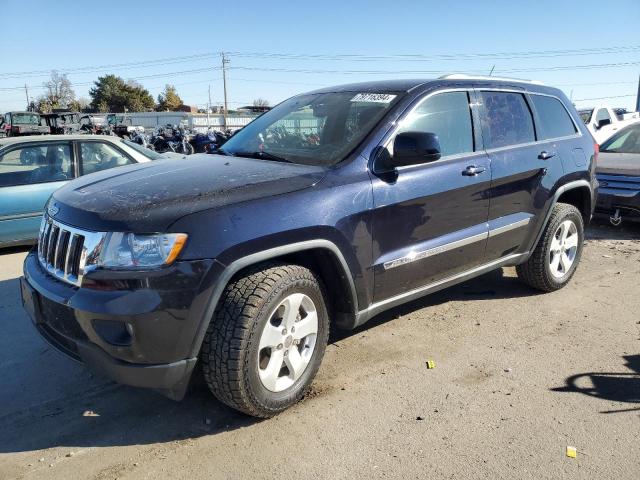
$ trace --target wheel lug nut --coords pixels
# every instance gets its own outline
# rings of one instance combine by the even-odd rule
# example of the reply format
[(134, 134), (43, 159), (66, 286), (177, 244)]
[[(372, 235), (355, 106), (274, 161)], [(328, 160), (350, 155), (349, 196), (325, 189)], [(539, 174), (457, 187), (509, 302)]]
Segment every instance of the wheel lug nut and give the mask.
[(295, 331), (295, 327), (291, 327), (291, 333), (294, 333)]
[(282, 331), (282, 335), (286, 335), (287, 333), (287, 331), (285, 327)]
[(284, 351), (284, 356), (288, 356), (288, 349)]
[(277, 347), (278, 350), (281, 350), (283, 348), (283, 344), (278, 344)]

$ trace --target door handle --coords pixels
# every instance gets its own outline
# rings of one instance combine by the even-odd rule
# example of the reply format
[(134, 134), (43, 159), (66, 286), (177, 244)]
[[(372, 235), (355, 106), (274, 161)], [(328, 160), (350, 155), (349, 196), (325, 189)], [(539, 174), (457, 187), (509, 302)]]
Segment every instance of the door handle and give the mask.
[(539, 153), (538, 158), (539, 159), (543, 160), (547, 160), (555, 156), (556, 154), (555, 152), (551, 152), (543, 151)]
[(465, 170), (462, 171), (462, 175), (469, 176), (475, 176), (484, 172), (486, 169), (485, 167), (472, 165), (471, 166), (467, 166)]

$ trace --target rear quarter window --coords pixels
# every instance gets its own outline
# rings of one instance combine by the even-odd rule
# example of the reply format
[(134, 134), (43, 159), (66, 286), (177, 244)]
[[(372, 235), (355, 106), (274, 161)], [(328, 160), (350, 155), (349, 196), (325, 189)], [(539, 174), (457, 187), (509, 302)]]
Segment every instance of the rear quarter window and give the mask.
[(482, 136), (487, 149), (498, 148), (527, 143), (535, 141), (535, 134), (532, 116), (523, 94), (515, 92), (487, 91), (481, 91), (480, 96), (482, 106), (481, 113)]
[(556, 98), (547, 96), (532, 94), (531, 98), (540, 122), (539, 129), (539, 135), (541, 139), (546, 139), (557, 138), (574, 135), (577, 131), (575, 126), (569, 114), (561, 102)]

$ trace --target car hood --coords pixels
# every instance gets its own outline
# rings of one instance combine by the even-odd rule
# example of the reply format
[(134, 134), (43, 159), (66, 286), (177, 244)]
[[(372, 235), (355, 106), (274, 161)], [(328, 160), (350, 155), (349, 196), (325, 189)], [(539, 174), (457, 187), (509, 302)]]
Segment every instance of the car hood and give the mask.
[(319, 167), (236, 157), (203, 154), (190, 156), (187, 160), (160, 160), (94, 173), (74, 180), (55, 192), (48, 205), (47, 212), (56, 220), (69, 225), (90, 230), (102, 231), (163, 232), (175, 221), (183, 216), (200, 211), (271, 196), (284, 194), (312, 186), (324, 176), (326, 169)]
[(601, 152), (598, 157), (596, 168), (596, 173), (599, 174), (621, 175), (636, 176), (640, 176), (640, 154), (625, 153)]

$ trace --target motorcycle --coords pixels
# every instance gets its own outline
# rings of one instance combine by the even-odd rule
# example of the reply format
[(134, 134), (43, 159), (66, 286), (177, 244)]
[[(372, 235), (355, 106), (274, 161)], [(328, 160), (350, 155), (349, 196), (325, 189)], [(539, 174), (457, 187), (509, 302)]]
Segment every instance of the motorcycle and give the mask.
[(227, 141), (230, 135), (218, 130), (210, 130), (205, 133), (197, 133), (193, 138), (191, 142), (196, 153), (213, 153)]
[(184, 128), (170, 125), (165, 125), (167, 126), (157, 128), (150, 141), (153, 149), (159, 153), (172, 152), (187, 155), (194, 154), (194, 146), (189, 142), (190, 138), (189, 134)]

